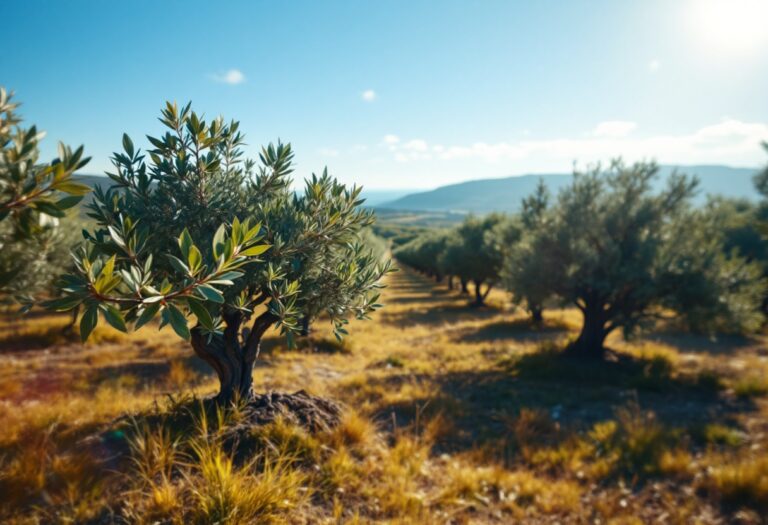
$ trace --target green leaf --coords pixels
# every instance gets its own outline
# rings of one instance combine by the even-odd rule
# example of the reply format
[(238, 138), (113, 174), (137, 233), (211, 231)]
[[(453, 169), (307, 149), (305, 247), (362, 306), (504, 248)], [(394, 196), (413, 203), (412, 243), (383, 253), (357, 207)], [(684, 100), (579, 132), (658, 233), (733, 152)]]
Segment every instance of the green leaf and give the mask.
[(152, 320), (158, 312), (160, 308), (160, 304), (156, 302), (143, 309), (143, 310), (139, 316), (134, 325), (134, 329), (137, 330)]
[(188, 257), (187, 257), (190, 268), (195, 271), (201, 267), (202, 261), (202, 256), (199, 250), (196, 246), (192, 245), (189, 250)]
[(187, 298), (187, 302), (191, 310), (197, 318), (201, 325), (207, 329), (213, 331), (215, 328), (212, 317), (208, 311), (205, 307), (201, 302), (191, 298)]
[(261, 229), (261, 222), (258, 222), (251, 228), (247, 231), (244, 237), (243, 241), (245, 242), (249, 241), (259, 234)]
[(71, 196), (64, 197), (59, 200), (55, 203), (60, 210), (64, 210), (69, 209), (75, 206), (84, 198), (80, 195), (69, 195)]
[(224, 298), (222, 294), (215, 288), (206, 284), (204, 284), (197, 287), (197, 290), (208, 300), (217, 303), (224, 303)]
[(231, 237), (234, 243), (238, 243), (241, 241), (240, 230), (240, 223), (239, 218), (235, 217), (232, 222), (231, 233)]
[(116, 260), (116, 256), (112, 255), (105, 264), (100, 273), (100, 276), (108, 277), (112, 275), (114, 271), (115, 262)]
[(98, 308), (95, 304), (88, 307), (83, 314), (80, 323), (80, 334), (82, 343), (86, 342), (96, 325), (98, 320)]
[(91, 192), (91, 188), (87, 185), (70, 181), (65, 181), (55, 184), (55, 189), (73, 195), (80, 196), (85, 195)]
[(40, 212), (53, 217), (59, 218), (63, 218), (66, 214), (55, 204), (48, 201), (38, 201), (31, 204)]
[(82, 297), (71, 295), (43, 302), (42, 305), (46, 308), (51, 310), (60, 311), (65, 311), (73, 309), (83, 301)]
[(215, 276), (216, 281), (231, 281), (240, 277), (244, 275), (243, 272), (235, 271), (228, 271), (221, 274)]
[(193, 246), (193, 242), (191, 237), (187, 229), (185, 228), (179, 237), (178, 240), (179, 247), (184, 258), (184, 259), (188, 259), (191, 247)]
[(221, 224), (217, 230), (213, 238), (212, 243), (212, 247), (215, 258), (219, 258), (224, 250), (224, 246), (226, 230), (225, 225)]
[(124, 150), (128, 156), (132, 159), (134, 155), (134, 146), (131, 139), (128, 135), (124, 133), (122, 138), (122, 142)]
[(164, 310), (162, 315), (164, 320), (169, 323), (177, 334), (185, 340), (189, 340), (191, 336), (186, 319), (182, 312), (173, 304), (168, 304)]
[(118, 330), (122, 332), (127, 332), (127, 328), (121, 312), (115, 307), (112, 305), (108, 304), (106, 305), (102, 305), (101, 308), (102, 313), (106, 321), (113, 327)]
[(165, 254), (171, 263), (174, 268), (178, 271), (182, 273), (187, 274), (191, 273), (189, 267), (182, 261), (176, 257), (169, 254)]
[(249, 248), (242, 252), (241, 251), (241, 255), (246, 256), (257, 256), (267, 251), (272, 245), (266, 244), (262, 245), (257, 245)]

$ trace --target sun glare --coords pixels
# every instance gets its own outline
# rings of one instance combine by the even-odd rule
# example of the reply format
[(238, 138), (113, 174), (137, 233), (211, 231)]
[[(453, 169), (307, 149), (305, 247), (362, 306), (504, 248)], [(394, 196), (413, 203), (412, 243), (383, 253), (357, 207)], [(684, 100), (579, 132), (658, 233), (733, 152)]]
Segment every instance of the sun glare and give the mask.
[(768, 35), (765, 23), (768, 18), (768, 0), (691, 0), (685, 15), (696, 36), (707, 48), (709, 52), (726, 55), (737, 56), (754, 55), (763, 51)]

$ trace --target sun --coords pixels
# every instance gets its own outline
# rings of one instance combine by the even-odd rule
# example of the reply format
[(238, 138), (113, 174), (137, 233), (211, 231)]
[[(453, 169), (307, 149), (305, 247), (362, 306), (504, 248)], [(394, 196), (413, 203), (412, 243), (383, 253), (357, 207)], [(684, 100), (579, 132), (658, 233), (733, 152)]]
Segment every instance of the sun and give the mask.
[(768, 0), (691, 0), (685, 13), (686, 18), (697, 38), (706, 47), (708, 52), (725, 55), (751, 55), (767, 51), (764, 47), (768, 41)]

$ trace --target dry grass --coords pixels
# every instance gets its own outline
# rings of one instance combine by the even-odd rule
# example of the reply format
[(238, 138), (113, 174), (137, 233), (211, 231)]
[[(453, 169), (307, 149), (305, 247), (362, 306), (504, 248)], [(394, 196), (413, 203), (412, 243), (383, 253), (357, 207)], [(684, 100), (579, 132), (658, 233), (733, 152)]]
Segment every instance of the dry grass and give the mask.
[(631, 343), (614, 334), (608, 344), (617, 351), (612, 362), (588, 365), (561, 358), (560, 351), (580, 322), (578, 311), (546, 310), (543, 326), (531, 327), (523, 311), (512, 311), (506, 295), (493, 291), (487, 308), (471, 308), (468, 299), (406, 271), (392, 276), (383, 299), (387, 306), (370, 322), (355, 322), (342, 346), (334, 343), (321, 321), (299, 350), (290, 350), (273, 334), (253, 374), (257, 390), (306, 391), (340, 400), (347, 406), (341, 424), (331, 432), (311, 434), (282, 420), (252, 430), (232, 444), (221, 430), (239, 420), (238, 408), (211, 414), (191, 409), (190, 398), (206, 396), (216, 388), (213, 377), (168, 330), (123, 335), (104, 328), (97, 344), (80, 345), (62, 331), (69, 319), (47, 315), (0, 321), (0, 521), (11, 523), (77, 523), (126, 521), (133, 523), (586, 523), (648, 523), (664, 518), (670, 523), (721, 523), (766, 513), (768, 459), (768, 359), (757, 342), (707, 343), (661, 332)]

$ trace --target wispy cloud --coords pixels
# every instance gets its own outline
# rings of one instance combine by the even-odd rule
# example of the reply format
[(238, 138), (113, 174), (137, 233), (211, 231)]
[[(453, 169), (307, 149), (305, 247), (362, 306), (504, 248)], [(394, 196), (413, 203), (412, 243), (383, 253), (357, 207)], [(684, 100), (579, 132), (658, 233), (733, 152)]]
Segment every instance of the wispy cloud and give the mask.
[(230, 69), (222, 74), (217, 74), (211, 75), (212, 79), (217, 82), (226, 84), (235, 85), (245, 82), (245, 76), (240, 70), (236, 69)]
[(372, 89), (368, 89), (368, 90), (363, 91), (361, 95), (362, 100), (366, 101), (367, 102), (372, 102), (376, 100), (377, 96), (376, 92)]
[(627, 136), (637, 127), (637, 123), (630, 121), (606, 121), (598, 124), (593, 131), (593, 135), (597, 137), (609, 137), (618, 138)]
[(649, 72), (653, 73), (657, 72), (660, 68), (661, 66), (661, 62), (657, 59), (651, 59), (648, 64), (648, 68)]
[(338, 157), (339, 155), (339, 151), (335, 149), (329, 148), (319, 148), (317, 151), (321, 156), (326, 157)]
[(719, 122), (685, 134), (638, 137), (630, 134), (637, 127), (634, 122), (616, 121), (599, 123), (585, 138), (558, 138), (537, 140), (504, 141), (493, 143), (477, 142), (472, 144), (447, 146), (436, 144), (432, 145), (420, 139), (391, 143), (387, 146), (397, 162), (423, 161), (432, 159), (445, 161), (466, 160), (494, 163), (514, 161), (522, 166), (550, 169), (569, 164), (573, 161), (584, 163), (606, 160), (620, 155), (628, 160), (653, 159), (666, 163), (681, 164), (711, 163), (748, 166), (764, 163), (764, 152), (759, 143), (768, 140), (768, 124), (742, 121), (735, 119), (724, 119)]

